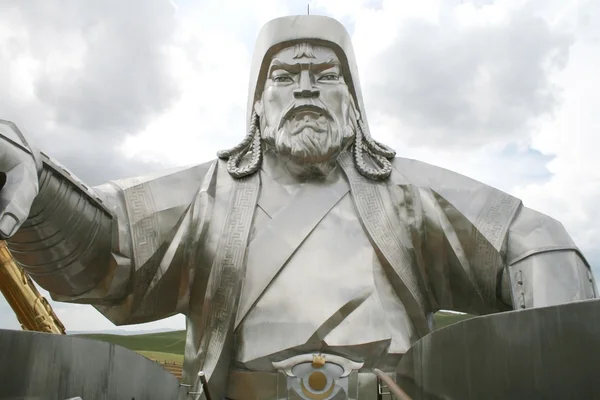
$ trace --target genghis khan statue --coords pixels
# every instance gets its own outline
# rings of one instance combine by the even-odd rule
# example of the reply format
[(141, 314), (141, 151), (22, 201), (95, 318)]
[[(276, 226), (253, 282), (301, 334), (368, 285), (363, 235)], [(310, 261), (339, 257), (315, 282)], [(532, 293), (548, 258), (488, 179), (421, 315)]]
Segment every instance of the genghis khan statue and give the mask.
[(479, 314), (559, 304), (596, 297), (596, 289), (589, 266), (560, 223), (525, 206), (516, 198), (458, 174), (417, 161), (395, 157), (394, 151), (370, 136), (350, 36), (339, 22), (323, 16), (297, 16), (274, 19), (263, 28), (257, 40), (250, 81), (246, 137), (235, 148), (219, 153), (219, 160), (145, 177), (115, 181), (89, 189), (58, 164), (30, 147), (23, 135), (12, 123), (2, 123), (1, 165), (8, 179), (1, 193), (3, 210), (0, 229), (21, 266), (58, 301), (92, 304), (115, 324), (139, 324), (182, 313), (188, 318), (183, 382), (199, 393), (198, 371), (206, 373), (213, 398), (248, 399), (376, 399), (375, 367), (392, 376), (400, 357), (413, 343), (433, 329), (432, 314), (443, 308)]

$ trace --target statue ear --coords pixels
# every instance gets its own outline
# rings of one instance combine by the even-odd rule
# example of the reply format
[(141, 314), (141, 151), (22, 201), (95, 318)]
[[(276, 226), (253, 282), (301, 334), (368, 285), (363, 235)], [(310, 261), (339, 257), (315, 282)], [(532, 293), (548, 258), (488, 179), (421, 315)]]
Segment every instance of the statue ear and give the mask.
[(254, 110), (259, 117), (260, 119), (263, 115), (263, 108), (261, 100), (257, 100), (255, 104), (254, 105)]
[(350, 104), (351, 110), (354, 114), (355, 118), (357, 121), (361, 119), (361, 116), (360, 111), (357, 106), (355, 101), (354, 96), (351, 96), (351, 106)]

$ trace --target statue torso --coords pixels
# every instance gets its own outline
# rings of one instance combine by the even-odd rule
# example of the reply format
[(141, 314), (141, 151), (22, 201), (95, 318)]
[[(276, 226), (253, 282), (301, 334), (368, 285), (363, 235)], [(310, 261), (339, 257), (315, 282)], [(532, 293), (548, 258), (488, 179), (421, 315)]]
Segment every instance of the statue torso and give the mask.
[[(251, 207), (257, 200), (246, 201), (238, 213), (249, 216), (243, 225), (251, 230), (245, 259), (256, 258), (254, 266), (247, 262), (243, 286), (230, 292), (242, 294), (241, 303), (248, 305), (244, 318), (224, 345), (225, 357), (235, 361), (236, 371), (274, 371), (273, 362), (321, 352), (345, 357), (353, 362), (365, 363), (361, 370), (374, 366), (394, 365), (393, 355), (403, 353), (418, 336), (407, 316), (416, 309), (404, 300), (398, 274), (409, 274), (425, 281), (419, 289), (434, 301), (431, 308), (471, 306), (478, 309), (476, 284), (487, 284), (485, 270), (499, 266), (501, 239), (519, 201), (489, 187), (421, 163), (397, 159), (398, 176), (386, 186), (368, 182), (356, 191), (347, 192), (320, 216), (318, 221), (285, 259), (279, 272), (270, 276), (262, 296), (245, 301), (243, 294), (248, 282), (260, 275), (269, 276), (261, 264), (280, 249), (276, 242), (286, 244), (287, 236), (274, 234), (273, 246), (269, 240), (256, 252), (251, 243), (273, 220), (278, 207), (290, 204), (290, 220), (302, 221), (321, 201), (315, 201), (291, 207), (296, 195), (310, 185), (295, 183), (277, 175), (278, 169), (260, 171), (250, 192), (258, 196), (258, 206)], [(161, 268), (154, 275), (153, 285), (138, 310), (156, 313), (156, 304), (164, 305), (166, 296), (178, 299), (179, 310), (187, 314), (186, 380), (195, 377), (203, 357), (202, 341), (207, 330), (208, 311), (221, 321), (221, 307), (229, 300), (208, 296), (221, 286), (206, 287), (217, 265), (230, 260), (216, 258), (225, 243), (248, 243), (238, 233), (238, 226), (229, 222), (232, 206), (242, 199), (234, 189), (238, 183), (228, 175), (223, 162), (217, 162), (213, 173), (207, 164), (202, 175), (193, 169), (168, 175), (134, 187), (137, 191), (144, 190), (157, 201), (139, 221), (156, 220), (162, 242), (170, 242), (170, 248), (159, 259)], [(409, 253), (402, 260), (393, 253), (381, 264), (381, 245), (390, 245), (384, 238), (401, 231), (405, 226), (413, 233), (401, 243), (392, 241), (391, 246), (404, 245)], [(380, 221), (397, 221), (386, 230), (377, 222), (365, 221), (365, 206), (372, 215), (386, 214)], [(190, 187), (188, 197), (165, 196), (165, 186)], [(334, 181), (312, 191), (313, 200), (337, 187)], [(364, 187), (383, 191), (379, 201), (371, 204), (370, 198)], [(171, 290), (179, 272), (190, 271), (189, 277), (182, 273), (179, 292)], [(187, 213), (176, 223), (176, 218), (161, 218), (168, 213)], [(280, 225), (295, 233), (286, 219)], [(139, 266), (140, 272), (150, 269), (149, 262)], [(192, 183), (202, 178), (200, 192)], [(135, 236), (133, 246), (146, 245)], [(201, 247), (194, 242), (196, 233), (201, 240)], [(476, 257), (486, 255), (483, 265)], [(457, 259), (443, 255), (466, 255)], [(374, 233), (379, 242), (370, 243)], [(489, 296), (485, 300), (492, 304), (495, 299)], [(183, 251), (197, 248), (198, 253)], [(129, 222), (137, 229), (137, 220)], [(161, 220), (174, 222), (165, 225)], [(471, 255), (470, 249), (479, 249)]]
[[(394, 292), (376, 255), (361, 225), (350, 194), (346, 193), (342, 199), (330, 210), (307, 237), (249, 312), (237, 331), (236, 361), (248, 369), (261, 370), (272, 370), (272, 361), (298, 354), (320, 351), (337, 353), (371, 365), (388, 353), (402, 353), (410, 346), (412, 329), (402, 304)], [(259, 207), (254, 222), (259, 230), (267, 217)], [(246, 278), (259, 272), (249, 267), (246, 271)], [(261, 196), (269, 196), (269, 186), (261, 188), (268, 191)]]

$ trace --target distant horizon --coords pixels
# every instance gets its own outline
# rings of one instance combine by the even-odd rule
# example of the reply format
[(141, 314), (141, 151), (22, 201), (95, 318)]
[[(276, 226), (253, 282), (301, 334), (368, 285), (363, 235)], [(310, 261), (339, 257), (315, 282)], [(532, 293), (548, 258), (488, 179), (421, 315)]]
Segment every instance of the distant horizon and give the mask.
[(185, 331), (185, 329), (163, 328), (157, 328), (155, 329), (138, 329), (134, 330), (120, 329), (111, 329), (101, 330), (83, 331), (79, 330), (75, 331), (67, 330), (66, 334), (69, 335), (107, 334), (133, 336), (131, 335), (146, 334), (168, 332)]
[[(137, 329), (133, 330), (123, 329), (116, 329), (94, 330), (85, 331), (79, 330), (66, 330), (66, 335), (97, 334), (115, 334), (131, 336), (131, 335), (146, 334), (168, 332), (185, 331), (185, 329), (167, 328), (156, 328), (154, 329)], [(6, 327), (8, 328), (0, 328), (0, 330), (6, 330), (25, 331), (17, 328)]]

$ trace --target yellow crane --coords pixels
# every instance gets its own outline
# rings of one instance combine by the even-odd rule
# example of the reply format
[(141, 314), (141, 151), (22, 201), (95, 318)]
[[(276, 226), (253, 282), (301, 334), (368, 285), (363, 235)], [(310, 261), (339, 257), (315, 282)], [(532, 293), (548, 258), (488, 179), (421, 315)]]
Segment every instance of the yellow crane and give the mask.
[(48, 302), (39, 292), (28, 275), (17, 265), (8, 248), (5, 241), (0, 241), (0, 290), (15, 313), (21, 325), (23, 330), (35, 331), (60, 334), (65, 334), (65, 328), (56, 315)]

